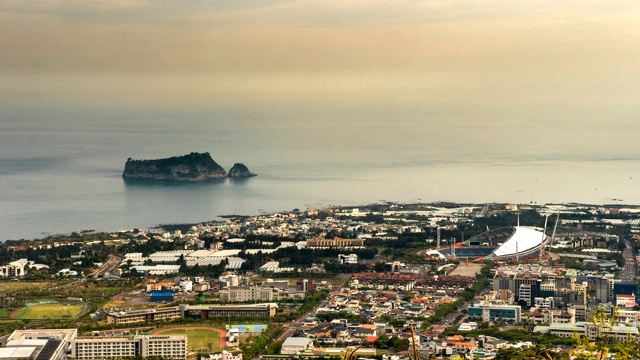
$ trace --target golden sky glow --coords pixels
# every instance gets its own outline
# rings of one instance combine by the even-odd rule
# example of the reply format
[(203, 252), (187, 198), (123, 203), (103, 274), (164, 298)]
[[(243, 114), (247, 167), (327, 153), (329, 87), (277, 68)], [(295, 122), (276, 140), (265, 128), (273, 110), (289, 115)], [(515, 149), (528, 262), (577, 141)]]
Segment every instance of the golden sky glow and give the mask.
[(600, 117), (590, 117), (595, 125), (616, 114), (618, 124), (630, 123), (631, 114), (637, 115), (640, 86), (640, 4), (636, 1), (257, 1), (1, 1), (0, 8), (0, 105), (11, 107), (36, 103), (45, 106), (115, 107), (122, 108), (171, 107), (266, 109), (293, 107), (366, 109), (389, 113), (409, 111), (415, 116), (434, 109), (456, 109), (489, 120), (494, 113), (530, 114), (544, 108), (558, 112), (568, 122), (581, 123), (584, 107), (601, 109)]

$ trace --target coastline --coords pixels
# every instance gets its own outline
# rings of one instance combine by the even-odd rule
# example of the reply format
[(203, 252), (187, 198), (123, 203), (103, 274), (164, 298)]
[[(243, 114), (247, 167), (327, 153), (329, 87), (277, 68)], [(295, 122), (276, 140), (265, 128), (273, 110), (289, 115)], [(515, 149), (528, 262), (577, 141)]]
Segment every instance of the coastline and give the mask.
[[(472, 203), (466, 202), (460, 203), (444, 201), (408, 203), (385, 201), (378, 203), (372, 203), (364, 205), (339, 205), (303, 210), (298, 209), (284, 210), (248, 215), (229, 214), (225, 215), (218, 215), (216, 219), (194, 222), (194, 221), (171, 223), (164, 223), (146, 227), (137, 227), (127, 230), (120, 228), (120, 230), (96, 230), (92, 229), (76, 230), (65, 233), (48, 234), (42, 237), (15, 239), (2, 239), (0, 243), (7, 241), (24, 241), (43, 240), (48, 238), (61, 237), (80, 236), (86, 234), (94, 234), (115, 233), (123, 231), (132, 231), (136, 229), (155, 232), (159, 231), (172, 232), (179, 230), (184, 233), (188, 232), (190, 228), (204, 224), (222, 223), (228, 220), (240, 220), (277, 214), (299, 214), (311, 211), (316, 212), (331, 209), (333, 213), (356, 209), (363, 214), (377, 212), (382, 208), (398, 206), (403, 208), (403, 211), (413, 212), (428, 211), (424, 209), (447, 209), (470, 208), (479, 208), (487, 206), (509, 206), (515, 204), (498, 202), (482, 203)], [(567, 203), (529, 204), (516, 204), (520, 206), (550, 208), (549, 213), (554, 212), (553, 208), (560, 207), (623, 209), (633, 210), (634, 213), (640, 214), (640, 204), (633, 205), (616, 203), (612, 204), (593, 204), (574, 202)]]

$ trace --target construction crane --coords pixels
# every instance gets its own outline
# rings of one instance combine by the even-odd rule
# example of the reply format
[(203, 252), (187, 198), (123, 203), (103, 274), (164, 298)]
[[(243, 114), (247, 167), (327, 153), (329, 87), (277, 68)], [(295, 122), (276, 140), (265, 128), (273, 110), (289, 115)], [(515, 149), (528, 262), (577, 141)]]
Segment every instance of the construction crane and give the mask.
[(420, 359), (416, 346), (416, 342), (414, 329), (414, 325), (412, 324), (410, 324), (411, 337), (412, 343), (413, 356), (410, 355), (412, 354), (408, 354), (409, 360), (420, 360)]
[(358, 350), (363, 346), (361, 345), (359, 345), (355, 347), (347, 347), (344, 354), (341, 359), (342, 360), (351, 360), (355, 359), (356, 354)]

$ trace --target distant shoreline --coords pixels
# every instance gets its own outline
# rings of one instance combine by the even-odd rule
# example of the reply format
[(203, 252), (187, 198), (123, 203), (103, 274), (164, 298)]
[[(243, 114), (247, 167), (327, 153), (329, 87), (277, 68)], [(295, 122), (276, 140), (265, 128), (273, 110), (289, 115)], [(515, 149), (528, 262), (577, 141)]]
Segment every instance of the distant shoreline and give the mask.
[[(384, 202), (359, 205), (338, 205), (328, 206), (316, 209), (298, 210), (300, 209), (285, 210), (249, 215), (232, 214), (218, 215), (219, 219), (244, 219), (256, 216), (267, 215), (278, 213), (297, 213), (312, 210), (332, 209), (339, 210), (353, 209), (358, 208), (363, 214), (374, 211), (379, 211), (371, 208), (379, 207), (402, 206), (404, 211), (419, 211), (406, 208), (417, 207), (454, 208), (467, 207), (481, 207), (491, 205), (508, 205), (516, 203), (500, 202), (478, 203), (469, 203), (465, 202), (461, 203), (441, 201), (421, 203), (402, 203), (398, 202), (384, 201)], [(622, 209), (627, 208), (640, 210), (640, 204), (592, 204), (572, 202), (566, 203), (553, 203), (539, 204), (535, 203), (525, 204), (515, 204), (524, 207), (544, 207), (559, 206)], [(163, 230), (169, 232), (180, 230), (186, 232), (192, 227), (203, 224), (212, 223), (220, 220), (213, 219), (204, 221), (192, 222), (157, 224), (146, 229)], [(40, 240), (57, 236), (69, 236), (79, 233), (78, 229), (68, 233), (62, 234), (63, 233), (51, 234), (40, 238), (20, 239), (2, 239), (0, 242), (25, 240)], [(117, 230), (96, 231), (92, 229), (88, 229), (79, 232), (92, 232), (101, 233), (117, 232)]]

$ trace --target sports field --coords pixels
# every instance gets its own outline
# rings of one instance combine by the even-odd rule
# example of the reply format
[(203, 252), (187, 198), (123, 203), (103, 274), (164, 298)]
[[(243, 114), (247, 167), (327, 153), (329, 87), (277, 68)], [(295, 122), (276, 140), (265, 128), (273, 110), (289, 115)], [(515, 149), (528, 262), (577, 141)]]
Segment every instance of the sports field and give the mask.
[(158, 330), (152, 333), (155, 335), (179, 335), (186, 334), (188, 337), (188, 347), (190, 351), (209, 351), (213, 352), (222, 350), (225, 346), (225, 340), (226, 334), (224, 330), (208, 327), (180, 327), (176, 328), (170, 328)]
[(57, 303), (51, 303), (49, 304), (42, 304), (30, 306), (12, 315), (12, 317), (18, 319), (54, 319), (75, 318), (82, 314), (85, 304), (80, 304), (68, 305)]

